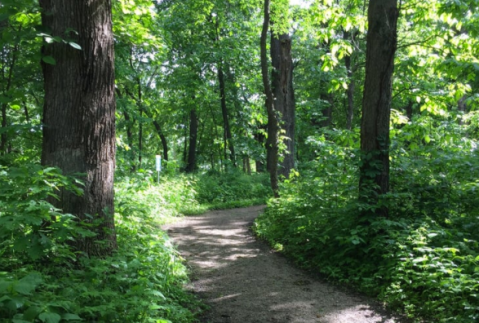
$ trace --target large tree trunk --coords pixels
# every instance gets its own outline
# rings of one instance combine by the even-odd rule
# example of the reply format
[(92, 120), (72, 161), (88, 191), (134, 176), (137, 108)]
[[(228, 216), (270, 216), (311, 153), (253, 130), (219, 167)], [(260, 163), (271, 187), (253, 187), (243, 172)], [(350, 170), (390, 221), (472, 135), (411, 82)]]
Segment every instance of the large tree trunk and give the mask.
[(281, 128), (284, 132), (285, 138), (283, 142), (286, 147), (284, 154), (284, 158), (279, 169), (279, 174), (284, 176), (285, 178), (289, 178), (290, 171), (294, 168), (294, 159), (295, 155), (294, 150), (295, 107), (293, 84), (293, 66), (291, 54), (291, 38), (287, 33), (277, 37), (271, 34), (271, 53), (273, 69), (272, 72), (272, 88), (274, 99), (274, 110), (278, 111), (281, 117)]
[(43, 139), (42, 164), (59, 167), (66, 174), (82, 173), (85, 185), (82, 197), (67, 191), (61, 192), (59, 201), (54, 202), (63, 212), (73, 214), (86, 222), (102, 222), (91, 228), (97, 236), (88, 238), (76, 236), (74, 244), (78, 250), (88, 256), (105, 256), (111, 254), (117, 247), (114, 223), (114, 195), (113, 186), (115, 163), (115, 144), (114, 51), (111, 18), (111, 0), (66, 1), (60, 0), (40, 0), (43, 25), (55, 36), (73, 40), (81, 46), (81, 51), (63, 42), (43, 45), (43, 55), (54, 57), (56, 65), (42, 63), (45, 94), (43, 121)]
[(185, 169), (186, 173), (195, 171), (197, 167), (196, 162), (196, 152), (197, 142), (198, 124), (198, 120), (196, 112), (196, 109), (193, 108), (190, 113), (189, 139), (189, 144), (187, 162)]
[(270, 180), (272, 189), (275, 197), (279, 197), (278, 170), (278, 143), (279, 121), (274, 106), (273, 93), (271, 89), (268, 73), (268, 68), (266, 44), (270, 20), (270, 0), (264, 0), (264, 18), (260, 42), (261, 58), (261, 65), (262, 77), (266, 98), (265, 103), (267, 111), (268, 121), (268, 126), (267, 130), (268, 136), (266, 143), (267, 155), (267, 168), (270, 174)]
[[(390, 109), (392, 89), (392, 78), (394, 67), (394, 59), (397, 43), (397, 21), (399, 13), (396, 0), (370, 0), (368, 11), (368, 21), (369, 25), (367, 37), (366, 66), (366, 74), (363, 98), (363, 110), (361, 128), (361, 144), (360, 189), (360, 199), (372, 204), (377, 204), (380, 195), (385, 194), (389, 191), (389, 137)], [(376, 210), (377, 215), (388, 216), (388, 211), (385, 206)]]

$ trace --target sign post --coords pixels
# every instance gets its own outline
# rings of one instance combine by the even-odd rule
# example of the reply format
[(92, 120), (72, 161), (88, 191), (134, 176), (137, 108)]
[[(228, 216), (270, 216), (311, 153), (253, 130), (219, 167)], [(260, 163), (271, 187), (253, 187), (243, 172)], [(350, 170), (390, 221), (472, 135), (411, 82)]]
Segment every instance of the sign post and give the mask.
[(157, 177), (157, 181), (159, 185), (159, 175), (161, 171), (161, 155), (156, 155), (156, 165)]

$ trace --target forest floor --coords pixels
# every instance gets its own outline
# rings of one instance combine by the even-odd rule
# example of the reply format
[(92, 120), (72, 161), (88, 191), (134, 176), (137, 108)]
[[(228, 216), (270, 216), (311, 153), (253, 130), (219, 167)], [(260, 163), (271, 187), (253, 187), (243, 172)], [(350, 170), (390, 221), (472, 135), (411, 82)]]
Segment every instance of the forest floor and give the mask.
[(192, 292), (196, 294), (211, 308), (201, 319), (201, 323), (361, 323), (396, 323), (402, 321), (386, 312), (381, 305), (373, 300), (338, 286), (331, 285), (297, 268), (283, 256), (273, 251), (263, 242), (256, 239), (252, 234), (250, 228), (254, 220), (264, 207), (258, 206), (249, 208), (215, 211), (199, 216), (189, 216), (176, 223), (164, 226), (191, 270), (191, 283), (186, 287)]

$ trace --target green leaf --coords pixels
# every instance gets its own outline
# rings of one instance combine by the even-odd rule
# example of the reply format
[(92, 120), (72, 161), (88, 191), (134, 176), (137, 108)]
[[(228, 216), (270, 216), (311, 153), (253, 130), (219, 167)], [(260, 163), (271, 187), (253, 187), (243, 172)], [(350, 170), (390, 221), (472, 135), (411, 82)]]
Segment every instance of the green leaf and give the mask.
[(41, 314), (40, 313), (39, 318), (40, 320), (45, 323), (56, 323), (60, 322), (61, 318), (60, 314), (54, 313), (45, 312)]
[[(0, 281), (0, 294), (6, 294), (8, 293), (10, 288), (11, 288), (12, 283), (8, 281)], [(0, 298), (0, 302), (2, 302), (5, 300), (9, 300), (11, 299), (7, 296), (4, 296)]]
[(12, 299), (12, 300), (8, 302), (5, 304), (5, 308), (6, 308), (11, 312), (16, 312), (18, 308), (22, 307), (23, 306), (23, 302), (21, 300), (17, 299)]
[(52, 65), (56, 65), (56, 60), (51, 56), (43, 56), (42, 59), (42, 61), (48, 64)]
[(427, 259), (427, 257), (418, 257), (420, 258), (416, 258), (412, 260), (413, 263), (417, 263), (426, 261)]
[(69, 45), (74, 48), (80, 50), (82, 49), (80, 45), (74, 42), (68, 42)]
[(41, 308), (36, 306), (30, 306), (24, 313), (23, 318), (31, 322), (36, 318), (41, 311)]
[(38, 273), (31, 273), (18, 281), (14, 286), (14, 290), (21, 294), (26, 295), (28, 295), (43, 281), (41, 275)]
[(76, 314), (68, 313), (62, 315), (62, 319), (67, 320), (84, 320)]

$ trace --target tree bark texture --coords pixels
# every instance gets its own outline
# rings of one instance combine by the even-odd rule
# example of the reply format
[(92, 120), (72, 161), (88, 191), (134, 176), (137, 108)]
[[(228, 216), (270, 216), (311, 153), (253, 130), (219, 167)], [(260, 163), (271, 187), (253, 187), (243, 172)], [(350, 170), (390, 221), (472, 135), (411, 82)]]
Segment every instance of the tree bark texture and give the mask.
[(270, 174), (270, 181), (274, 196), (279, 198), (278, 169), (278, 143), (279, 121), (278, 117), (274, 108), (274, 102), (273, 93), (271, 89), (268, 71), (268, 65), (266, 45), (267, 38), (270, 20), (270, 0), (264, 0), (264, 17), (260, 43), (261, 68), (264, 90), (266, 97), (265, 103), (267, 111), (268, 121), (268, 125), (267, 132), (268, 136), (266, 141), (267, 157), (267, 168)]
[[(399, 13), (396, 0), (370, 0), (368, 10), (368, 20), (369, 26), (367, 36), (366, 67), (366, 74), (364, 86), (361, 129), (361, 143), (360, 190), (360, 199), (365, 200), (369, 203), (376, 204), (380, 195), (387, 193), (389, 189), (389, 135), (390, 111), (392, 88), (392, 78), (394, 67), (394, 58), (397, 45), (397, 21)], [(381, 206), (376, 213), (383, 216), (388, 216), (387, 208)]]
[(271, 54), (273, 70), (272, 71), (272, 88), (274, 99), (274, 110), (278, 112), (281, 119), (280, 128), (284, 137), (283, 143), (286, 147), (284, 158), (278, 171), (280, 175), (289, 178), (290, 171), (294, 168), (294, 156), (295, 158), (294, 145), (295, 117), (295, 104), (293, 84), (293, 64), (291, 54), (291, 37), (287, 34), (283, 34), (278, 37), (273, 34), (271, 36)]
[(86, 0), (82, 1), (40, 0), (43, 24), (53, 36), (70, 39), (81, 46), (81, 51), (63, 42), (45, 44), (42, 50), (44, 56), (52, 56), (56, 62), (55, 66), (42, 62), (45, 96), (43, 114), (43, 139), (42, 164), (59, 167), (66, 174), (82, 173), (85, 186), (83, 195), (79, 196), (67, 191), (61, 191), (60, 200), (54, 204), (65, 212), (76, 215), (79, 219), (89, 222), (102, 220), (94, 229), (96, 237), (88, 238), (77, 236), (74, 244), (78, 250), (89, 256), (105, 256), (111, 254), (117, 247), (114, 220), (114, 193), (113, 189), (116, 145), (115, 138), (115, 117), (114, 54), (110, 0)]
[(196, 162), (196, 150), (197, 144), (198, 124), (198, 120), (196, 112), (196, 109), (192, 109), (190, 112), (189, 138), (187, 164), (184, 170), (188, 173), (195, 171), (197, 167)]

